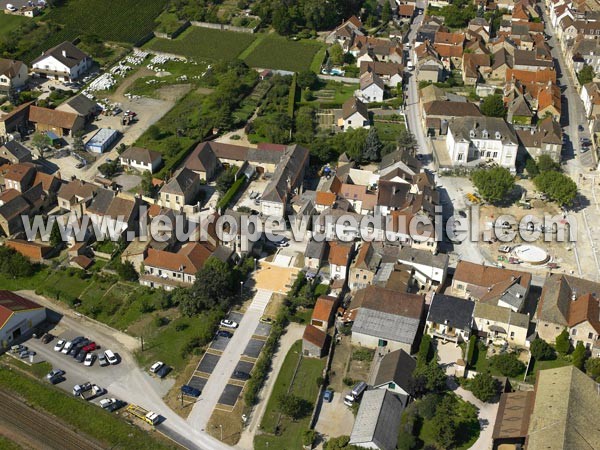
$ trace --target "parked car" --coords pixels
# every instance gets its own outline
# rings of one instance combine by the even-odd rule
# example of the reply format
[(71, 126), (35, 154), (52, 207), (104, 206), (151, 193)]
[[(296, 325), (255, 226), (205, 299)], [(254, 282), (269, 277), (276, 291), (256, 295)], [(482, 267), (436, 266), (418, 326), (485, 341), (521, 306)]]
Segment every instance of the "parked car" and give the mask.
[(198, 398), (202, 392), (198, 389), (188, 385), (183, 385), (181, 388), (181, 392), (186, 395)]
[(238, 323), (232, 320), (228, 319), (224, 319), (220, 321), (220, 326), (228, 328), (232, 328), (234, 329), (238, 327)]
[(81, 169), (81, 168), (85, 167), (85, 164), (81, 162), (77, 164), (76, 164), (75, 168), (77, 169)]
[(78, 354), (75, 358), (76, 361), (80, 363), (82, 363), (86, 360), (88, 353), (86, 352), (82, 349), (83, 350), (80, 350)]
[(73, 346), (73, 342), (71, 341), (67, 341), (63, 346), (61, 350), (61, 353), (65, 354), (69, 354), (68, 353)]
[(92, 341), (92, 342), (85, 346), (83, 348), (84, 351), (89, 352), (96, 350), (98, 347), (96, 343)]
[(28, 349), (26, 346), (19, 344), (20, 345), (15, 345), (11, 346), (11, 352), (16, 354), (27, 350)]
[(510, 253), (512, 251), (512, 247), (507, 245), (503, 246), (501, 246), (498, 251), (501, 253)]
[(60, 352), (63, 348), (65, 346), (66, 342), (65, 340), (61, 339), (55, 345), (53, 349), (56, 352)]
[(150, 367), (149, 371), (154, 374), (158, 372), (164, 365), (164, 363), (159, 361), (157, 361)]
[(92, 366), (96, 358), (96, 355), (93, 353), (87, 353), (86, 357), (85, 355), (84, 365), (90, 367), (88, 366)]
[(61, 369), (54, 369), (46, 375), (46, 378), (49, 380), (56, 377), (60, 377), (65, 375), (65, 371)]
[(218, 338), (219, 337), (230, 338), (234, 335), (231, 332), (223, 330), (219, 330), (217, 333)]
[(101, 353), (98, 357), (99, 364), (102, 368), (110, 364), (109, 363), (104, 353)]
[(329, 389), (327, 389), (324, 394), (323, 400), (326, 402), (331, 403), (333, 399), (333, 391)]
[(19, 355), (20, 358), (23, 359), (27, 358), (31, 356), (35, 356), (37, 352), (29, 350), (24, 350), (26, 351), (22, 351)]
[(247, 380), (251, 377), (250, 376), (247, 372), (236, 370), (233, 373), (234, 377), (240, 380)]
[(173, 369), (169, 366), (165, 364), (156, 372), (156, 374), (160, 379), (165, 378), (172, 370)]
[(110, 412), (113, 412), (123, 407), (126, 403), (123, 401), (118, 399), (112, 398), (106, 398), (101, 400), (100, 399), (99, 405), (104, 409)]
[(110, 350), (106, 350), (104, 353), (109, 364), (113, 365), (118, 363), (118, 359), (114, 353)]
[(49, 333), (46, 333), (42, 336), (41, 341), (43, 344), (47, 344), (52, 341), (55, 337), (55, 336)]

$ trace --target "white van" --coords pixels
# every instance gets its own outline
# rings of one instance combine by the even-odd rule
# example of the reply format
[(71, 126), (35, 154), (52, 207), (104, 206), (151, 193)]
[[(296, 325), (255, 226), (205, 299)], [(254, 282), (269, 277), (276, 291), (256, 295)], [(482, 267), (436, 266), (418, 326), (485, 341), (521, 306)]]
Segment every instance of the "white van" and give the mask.
[(113, 365), (117, 363), (118, 362), (117, 358), (114, 353), (110, 350), (106, 350), (104, 353), (105, 356), (109, 363), (109, 364)]
[(354, 398), (354, 399), (358, 399), (366, 389), (368, 386), (366, 382), (362, 381), (361, 381), (354, 386), (351, 393)]
[(350, 394), (346, 394), (344, 398), (344, 404), (351, 407), (354, 403), (354, 397)]

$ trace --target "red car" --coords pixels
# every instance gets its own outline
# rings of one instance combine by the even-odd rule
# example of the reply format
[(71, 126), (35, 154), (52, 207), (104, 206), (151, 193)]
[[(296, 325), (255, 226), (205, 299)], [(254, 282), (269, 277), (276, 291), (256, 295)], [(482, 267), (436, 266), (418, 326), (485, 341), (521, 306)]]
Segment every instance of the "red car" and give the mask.
[(97, 345), (95, 342), (91, 342), (91, 343), (87, 345), (82, 348), (82, 351), (87, 353), (95, 350), (99, 347)]

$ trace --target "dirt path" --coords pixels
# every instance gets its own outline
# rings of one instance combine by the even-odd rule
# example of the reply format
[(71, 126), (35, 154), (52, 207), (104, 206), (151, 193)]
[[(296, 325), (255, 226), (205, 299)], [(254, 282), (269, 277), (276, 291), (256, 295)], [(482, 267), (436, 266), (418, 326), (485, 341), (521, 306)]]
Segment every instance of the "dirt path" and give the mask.
[(10, 393), (0, 390), (0, 403), (2, 407), (0, 411), (0, 434), (7, 436), (20, 445), (42, 450), (49, 449), (65, 450), (94, 449), (101, 450), (103, 447), (85, 435), (76, 432), (62, 422), (50, 415), (35, 410), (28, 406), (21, 399)]
[(108, 97), (111, 101), (120, 103), (128, 100), (124, 95), (132, 84), (138, 79), (143, 77), (155, 75), (155, 72), (151, 70), (144, 66), (141, 66), (136, 72), (129, 76), (119, 85), (114, 93)]
[(274, 388), (275, 382), (285, 358), (292, 345), (298, 340), (302, 338), (305, 326), (294, 323), (290, 323), (285, 333), (280, 339), (279, 348), (272, 361), (272, 368), (264, 385), (259, 396), (259, 402), (252, 412), (250, 422), (242, 433), (240, 440), (235, 447), (246, 450), (254, 449), (253, 440), (263, 416), (268, 400)]

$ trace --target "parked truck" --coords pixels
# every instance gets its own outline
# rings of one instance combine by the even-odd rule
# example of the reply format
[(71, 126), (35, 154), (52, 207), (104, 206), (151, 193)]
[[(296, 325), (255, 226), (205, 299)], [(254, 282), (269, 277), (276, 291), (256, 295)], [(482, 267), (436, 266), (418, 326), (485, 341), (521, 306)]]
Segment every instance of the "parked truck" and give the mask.
[(89, 381), (84, 383), (80, 384), (74, 386), (72, 392), (74, 396), (79, 396), (83, 393), (88, 391), (92, 389), (92, 385)]
[(95, 384), (94, 383), (90, 389), (81, 393), (80, 396), (83, 399), (88, 401), (102, 395), (106, 392), (104, 388), (102, 388)]
[(154, 425), (158, 424), (160, 416), (156, 413), (147, 410), (140, 406), (133, 404), (129, 404), (126, 410), (131, 414), (136, 417), (154, 426)]

